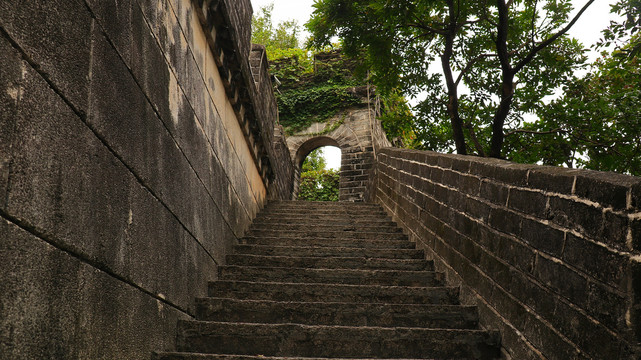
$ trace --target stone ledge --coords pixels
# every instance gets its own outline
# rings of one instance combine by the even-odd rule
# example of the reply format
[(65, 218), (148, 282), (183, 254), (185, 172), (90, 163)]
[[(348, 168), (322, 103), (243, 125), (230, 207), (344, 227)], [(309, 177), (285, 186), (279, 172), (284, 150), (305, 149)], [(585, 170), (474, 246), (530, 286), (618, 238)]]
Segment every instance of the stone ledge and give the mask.
[[(266, 71), (256, 75), (252, 73), (250, 58), (261, 58), (260, 62), (264, 62), (260, 53), (262, 49), (251, 46), (251, 28), (245, 25), (251, 23), (252, 7), (249, 0), (192, 0), (223, 81), (223, 85), (252, 154), (254, 162), (268, 190), (278, 177), (281, 187), (289, 187), (288, 181), (284, 178), (294, 173), (282, 164), (287, 161), (278, 150), (274, 148), (276, 120), (278, 116), (275, 97), (271, 89), (271, 81)], [(278, 193), (282, 197), (287, 191), (281, 189)], [(275, 173), (277, 168), (285, 174)], [(276, 138), (277, 143), (283, 139)]]

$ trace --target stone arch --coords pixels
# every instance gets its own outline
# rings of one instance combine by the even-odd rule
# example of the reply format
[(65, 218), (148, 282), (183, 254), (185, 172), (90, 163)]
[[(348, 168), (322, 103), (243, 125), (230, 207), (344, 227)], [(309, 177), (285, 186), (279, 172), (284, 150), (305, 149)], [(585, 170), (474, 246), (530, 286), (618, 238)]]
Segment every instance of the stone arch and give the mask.
[(372, 141), (372, 130), (373, 124), (378, 124), (373, 110), (362, 109), (351, 109), (340, 113), (325, 123), (315, 123), (305, 130), (287, 137), (287, 143), (295, 169), (295, 181), (293, 199), (297, 196), (300, 179), (301, 166), (306, 156), (315, 149), (324, 146), (338, 146), (341, 150), (341, 160), (339, 194), (340, 201), (360, 202), (365, 200), (365, 193), (368, 183), (375, 156)]

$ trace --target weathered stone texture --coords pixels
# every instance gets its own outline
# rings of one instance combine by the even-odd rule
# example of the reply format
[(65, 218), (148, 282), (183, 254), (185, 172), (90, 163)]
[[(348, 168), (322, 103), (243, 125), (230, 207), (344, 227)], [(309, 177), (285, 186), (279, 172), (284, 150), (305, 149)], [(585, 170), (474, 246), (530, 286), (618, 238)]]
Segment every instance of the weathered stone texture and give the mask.
[(386, 148), (378, 154), (377, 177), (373, 192), (375, 201), (381, 204), (435, 262), (437, 271), (443, 271), (451, 284), (462, 284), (463, 299), (479, 305), (482, 325), (501, 330), (505, 356), (517, 359), (636, 359), (639, 355), (640, 332), (638, 284), (639, 280), (639, 219), (641, 212), (635, 197), (641, 184), (641, 179), (617, 174), (515, 164), (500, 160)]
[[(178, 327), (177, 352), (154, 354), (153, 360), (170, 360), (189, 359), (197, 352), (202, 359), (233, 358), (243, 355), (248, 359), (258, 359), (265, 356), (294, 358), (323, 357), (344, 359), (385, 358), (498, 359), (500, 350), (498, 332), (479, 329), (476, 306), (460, 306), (457, 288), (443, 286), (442, 274), (434, 271), (432, 261), (414, 257), (421, 254), (378, 205), (346, 202), (271, 202), (252, 225), (250, 236), (243, 239), (233, 255), (228, 256), (228, 265), (220, 268), (219, 280), (210, 283), (210, 297), (197, 299), (196, 321), (180, 321)], [(268, 241), (263, 245), (252, 245), (249, 237)], [(287, 239), (298, 239), (290, 246), (283, 246)], [(321, 248), (317, 240), (327, 241)], [(381, 247), (374, 249), (370, 247), (377, 243)]]
[(269, 86), (266, 73), (254, 78), (250, 68), (249, 22), (251, 11), (250, 1), (127, 0), (11, 1), (0, 1), (0, 212), (2, 244), (0, 250), (0, 313), (0, 359), (66, 358), (91, 359), (147, 359), (152, 350), (172, 348), (175, 321), (194, 315), (193, 297), (205, 294), (207, 281), (216, 278), (216, 270), (268, 198), (289, 198), (293, 182), (291, 161), (282, 150), (283, 140), (274, 140), (275, 101), (272, 93), (257, 88)]
[[(339, 201), (361, 202), (366, 200), (366, 190), (371, 179), (376, 154), (375, 147), (381, 144), (390, 144), (380, 137), (384, 135), (380, 123), (376, 118), (374, 110), (368, 107), (348, 109), (324, 123), (313, 123), (309, 128), (286, 138), (290, 154), (295, 167), (296, 176), (295, 195), (297, 192), (302, 164), (308, 154), (317, 148), (325, 146), (335, 146), (341, 148), (341, 160), (339, 194)], [(341, 125), (328, 132), (337, 122)], [(365, 97), (363, 101), (366, 105), (369, 100)]]

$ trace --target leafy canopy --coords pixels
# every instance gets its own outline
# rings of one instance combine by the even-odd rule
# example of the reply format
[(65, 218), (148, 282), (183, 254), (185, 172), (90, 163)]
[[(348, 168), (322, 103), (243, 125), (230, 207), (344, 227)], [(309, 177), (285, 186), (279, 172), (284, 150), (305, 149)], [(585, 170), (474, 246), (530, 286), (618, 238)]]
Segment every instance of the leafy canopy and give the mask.
[(274, 5), (273, 3), (258, 9), (258, 15), (253, 16), (252, 23), (252, 43), (264, 45), (270, 58), (276, 53), (285, 50), (299, 48), (299, 43), (298, 36), (300, 32), (300, 28), (296, 20), (291, 20), (282, 22), (274, 26), (272, 19)]
[(581, 78), (574, 78), (564, 88), (564, 95), (537, 111), (539, 119), (521, 130), (508, 134), (508, 142), (513, 150), (511, 156), (513, 160), (521, 162), (540, 162), (551, 165), (579, 166), (596, 170), (621, 172), (639, 176), (641, 172), (641, 86), (641, 67), (639, 63), (639, 20), (641, 16), (641, 7), (638, 0), (620, 0), (612, 7), (612, 11), (620, 15), (626, 14), (624, 22), (613, 22), (604, 32), (604, 38), (596, 47), (615, 45), (612, 51), (606, 52), (592, 65), (589, 73)]
[[(418, 106), (414, 130), (423, 146), (437, 150), (447, 150), (452, 143), (459, 153), (475, 152), (479, 155), (502, 156), (504, 133), (522, 127), (524, 114), (533, 112), (542, 106), (542, 98), (552, 94), (585, 60), (581, 43), (564, 35), (576, 19), (568, 18), (572, 8), (570, 0), (511, 1), (497, 0), (441, 0), (317, 0), (312, 18), (306, 25), (313, 35), (310, 44), (315, 47), (326, 46), (334, 35), (340, 38), (347, 54), (356, 55), (365, 48), (367, 65), (372, 69), (373, 80), (383, 94), (399, 90), (408, 95), (429, 94)], [(436, 75), (431, 71), (435, 65), (441, 67), (442, 75)], [(583, 11), (595, 0), (587, 0)]]

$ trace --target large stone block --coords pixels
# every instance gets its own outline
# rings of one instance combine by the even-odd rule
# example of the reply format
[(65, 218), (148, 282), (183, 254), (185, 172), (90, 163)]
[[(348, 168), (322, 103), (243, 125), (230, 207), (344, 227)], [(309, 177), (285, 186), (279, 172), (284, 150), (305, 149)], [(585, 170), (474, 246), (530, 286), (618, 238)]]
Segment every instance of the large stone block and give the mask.
[(552, 260), (540, 255), (537, 258), (534, 273), (537, 279), (554, 291), (578, 306), (585, 308), (588, 300), (588, 284), (587, 279), (575, 271), (563, 264)]
[(641, 181), (637, 178), (620, 174), (605, 172), (601, 172), (584, 170), (577, 174), (576, 180), (575, 191), (576, 195), (600, 204), (604, 207), (611, 207), (617, 210), (623, 210), (627, 208), (628, 204), (628, 195), (632, 187), (641, 183)]
[(89, 69), (92, 46), (91, 41), (91, 30), (94, 23), (84, 3), (78, 0), (24, 1), (7, 0), (0, 2), (0, 25), (17, 44), (31, 62), (51, 83), (53, 87), (62, 93), (66, 100), (70, 101), (78, 111), (87, 112), (87, 96), (89, 84)]
[(0, 236), (3, 240), (0, 244), (0, 272), (3, 280), (0, 284), (0, 302), (3, 315), (0, 319), (0, 358), (20, 360), (43, 359), (148, 359), (152, 350), (173, 348), (176, 320), (190, 318), (183, 311), (164, 302), (161, 298), (152, 296), (141, 289), (97, 268), (59, 248), (55, 247), (12, 223), (0, 218)]
[(538, 221), (528, 219), (524, 219), (522, 227), (521, 238), (523, 240), (536, 249), (547, 253), (558, 258), (561, 257), (563, 250), (566, 246), (565, 241), (565, 232), (549, 225)]

